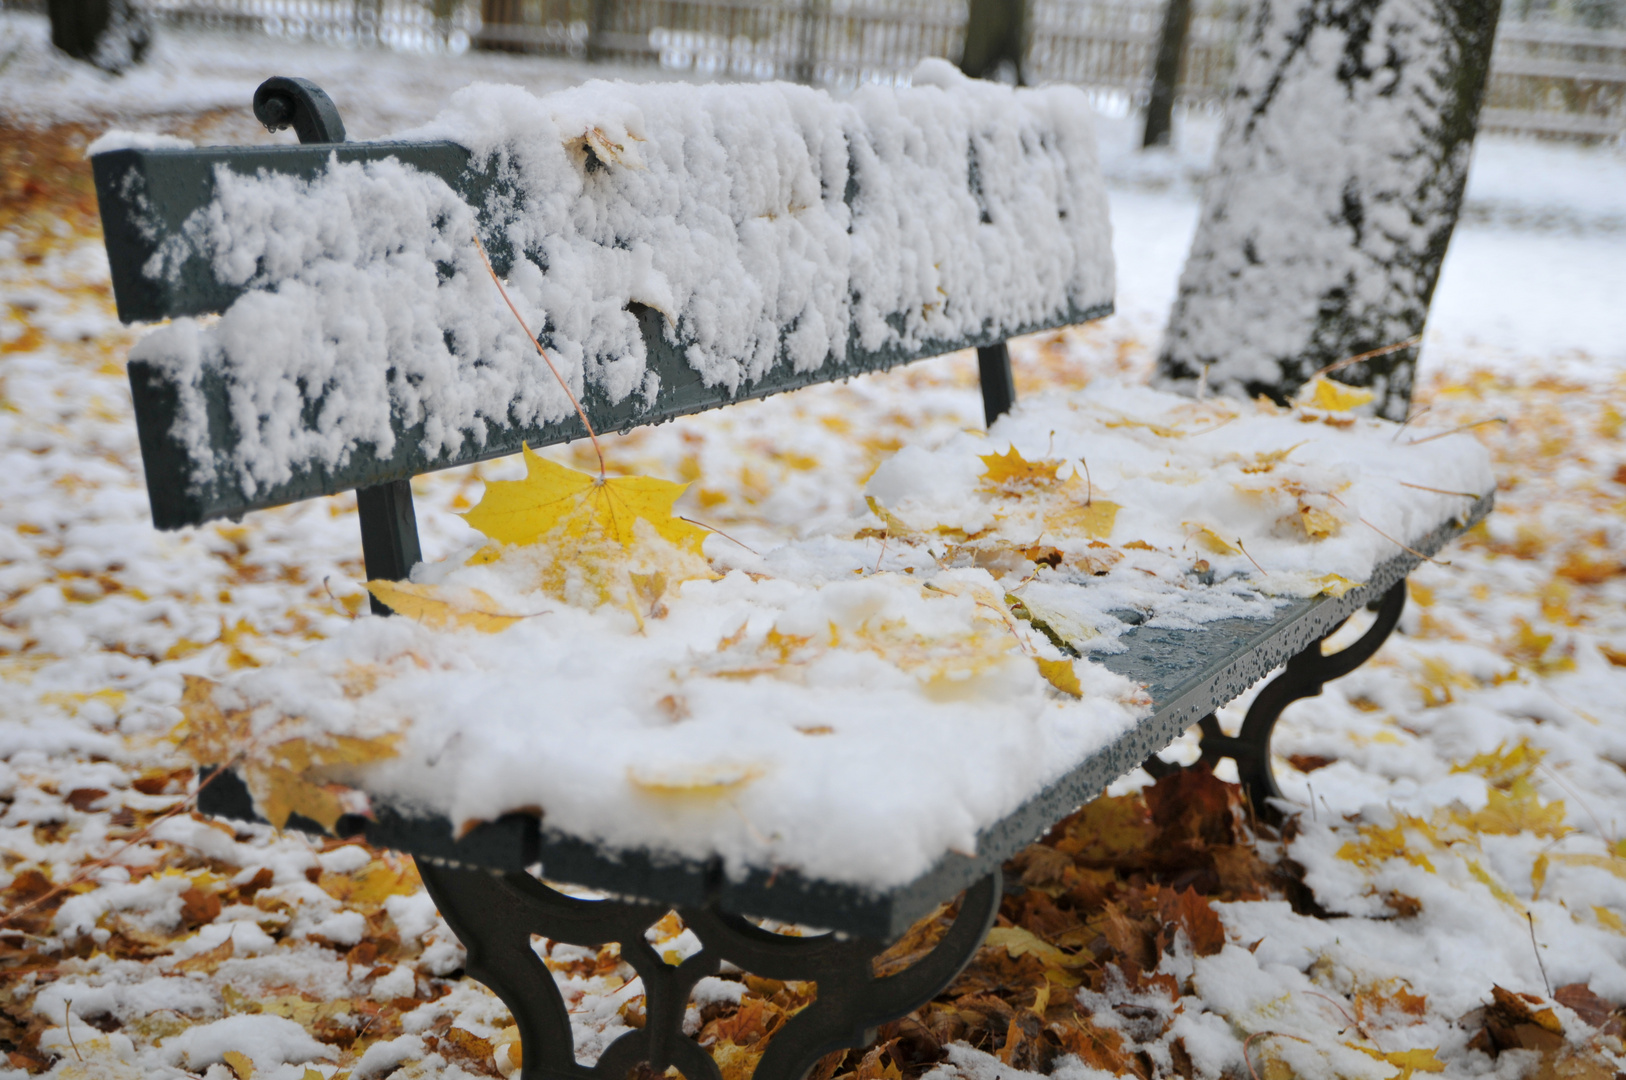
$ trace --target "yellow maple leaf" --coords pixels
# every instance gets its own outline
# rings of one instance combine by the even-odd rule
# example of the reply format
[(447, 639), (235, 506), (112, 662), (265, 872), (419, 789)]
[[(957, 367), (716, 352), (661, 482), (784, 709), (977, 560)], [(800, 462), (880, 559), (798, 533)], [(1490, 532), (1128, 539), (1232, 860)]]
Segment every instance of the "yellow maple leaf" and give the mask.
[(682, 550), (699, 556), (707, 531), (674, 515), (673, 506), (689, 485), (640, 476), (602, 477), (580, 472), (544, 459), (525, 446), (522, 450), (528, 473), (522, 481), (489, 481), (480, 502), (463, 516), (470, 525), (488, 537), (501, 543), (525, 545), (553, 535), (565, 540), (611, 539), (625, 549), (634, 546), (637, 521), (646, 521), (656, 533)]
[(982, 488), (994, 489), (1054, 483), (1057, 478), (1057, 473), (1062, 463), (1058, 461), (1044, 460), (1029, 463), (1013, 445), (1003, 455), (995, 453), (980, 456), (987, 470), (982, 479)]
[(227, 1064), (240, 1080), (252, 1080), (254, 1073), (253, 1061), (246, 1055), (238, 1051), (227, 1050), (222, 1055), (222, 1060)]
[(1055, 688), (1075, 698), (1082, 698), (1082, 688), (1071, 659), (1051, 660), (1036, 657), (1035, 662), (1041, 675)]
[(450, 590), (434, 585), (424, 585), (401, 581), (374, 580), (366, 583), (368, 591), (397, 614), (439, 629), (456, 627), (496, 633), (526, 617), (499, 613), (496, 601), (488, 594), (479, 589)]
[(395, 756), (400, 738), (395, 732), (369, 738), (340, 735), (275, 740), (278, 727), (258, 732), (252, 729), (249, 709), (223, 710), (213, 697), (218, 685), (204, 677), (186, 676), (181, 706), (182, 719), (170, 735), (184, 754), (201, 767), (232, 765), (245, 781), (261, 813), (277, 828), (282, 828), (295, 812), (331, 830), (344, 810), (339, 796), (326, 786), (325, 770), (361, 765)]
[(1618, 934), (1626, 936), (1626, 921), (1620, 915), (1601, 906), (1594, 905), (1592, 909), (1600, 924)]
[(1341, 383), (1317, 375), (1300, 390), (1296, 400), (1300, 404), (1308, 407), (1331, 412), (1345, 412), (1372, 401), (1376, 395), (1370, 390)]
[(1526, 619), (1515, 617), (1514, 621), (1517, 628), (1517, 634), (1513, 641), (1503, 646), (1503, 652), (1516, 663), (1543, 676), (1573, 670), (1575, 662), (1569, 650), (1558, 650), (1557, 655), (1548, 655), (1555, 641), (1555, 635), (1537, 632)]
[(1476, 831), (1496, 835), (1514, 835), (1525, 832), (1553, 838), (1564, 836), (1573, 830), (1565, 824), (1566, 810), (1562, 799), (1544, 804), (1538, 797), (1533, 784), (1528, 779), (1519, 778), (1507, 792), (1494, 787), (1488, 790), (1486, 807), (1474, 812), (1456, 811), (1452, 816), (1461, 824)]
[(1453, 766), (1452, 773), (1474, 772), (1479, 774), (1493, 787), (1509, 791), (1520, 781), (1529, 781), (1547, 752), (1531, 745), (1527, 739), (1521, 739), (1509, 748), (1504, 741), (1491, 751), (1474, 755), (1465, 763)]
[(1093, 498), (1086, 480), (1075, 472), (1046, 503), (1043, 510), (1044, 531), (1063, 537), (1072, 536), (1086, 536), (1092, 539), (1105, 540), (1111, 535), (1120, 506), (1105, 499)]
[(1406, 829), (1415, 829), (1430, 840), (1434, 840), (1434, 830), (1428, 822), (1410, 815), (1399, 815), (1395, 824), (1389, 827), (1365, 825), (1358, 830), (1359, 839), (1345, 843), (1337, 853), (1338, 857), (1367, 870), (1373, 870), (1389, 859), (1400, 858), (1431, 873), (1436, 870), (1427, 856), (1411, 848), (1406, 837)]

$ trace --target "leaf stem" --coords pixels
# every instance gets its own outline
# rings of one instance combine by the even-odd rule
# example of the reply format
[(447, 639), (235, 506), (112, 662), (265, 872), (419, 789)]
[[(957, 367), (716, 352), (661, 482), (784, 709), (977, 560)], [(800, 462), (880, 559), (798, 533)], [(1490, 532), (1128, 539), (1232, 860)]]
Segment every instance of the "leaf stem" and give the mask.
[(487, 271), (509, 309), (570, 400), (588, 433), (599, 462), (601, 482), (605, 477), (605, 460), (597, 435), (582, 406), (537, 338), (531, 331), (514, 304), (494, 269), (477, 232), (472, 236)]
[(1423, 337), (1419, 335), (1406, 340), (1374, 349), (1340, 360), (1317, 371), (1312, 378), (1325, 375), (1363, 361), (1398, 351), (1421, 343)]
[(1422, 438), (1410, 440), (1407, 445), (1417, 445), (1493, 423), (1500, 423), (1505, 424), (1509, 422), (1506, 417), (1497, 416), (1463, 425), (1430, 435)]
[(760, 557), (760, 553), (753, 548), (715, 526), (710, 525), (691, 518), (678, 515), (678, 519), (715, 533), (730, 541), (755, 555)]

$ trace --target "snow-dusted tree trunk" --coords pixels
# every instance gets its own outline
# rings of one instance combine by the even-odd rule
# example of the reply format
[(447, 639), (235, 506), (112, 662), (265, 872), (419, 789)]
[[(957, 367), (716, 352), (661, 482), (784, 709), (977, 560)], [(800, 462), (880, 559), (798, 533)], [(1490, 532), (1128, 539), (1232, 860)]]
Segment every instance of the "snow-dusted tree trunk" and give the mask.
[(88, 62), (106, 71), (117, 74), (142, 60), (152, 41), (151, 22), (145, 13), (128, 0), (48, 0), (47, 6), (53, 44), (72, 58)]
[[(1160, 382), (1191, 385), (1207, 369), (1207, 385), (1220, 392), (1285, 399), (1320, 369), (1346, 358), (1419, 336), (1460, 204), (1499, 11), (1499, 0), (1259, 0), (1242, 53), (1195, 240), (1183, 273), (1159, 364)], [(1337, 378), (1376, 390), (1380, 414), (1397, 418), (1407, 411), (1418, 349), (1409, 347), (1342, 369)]]

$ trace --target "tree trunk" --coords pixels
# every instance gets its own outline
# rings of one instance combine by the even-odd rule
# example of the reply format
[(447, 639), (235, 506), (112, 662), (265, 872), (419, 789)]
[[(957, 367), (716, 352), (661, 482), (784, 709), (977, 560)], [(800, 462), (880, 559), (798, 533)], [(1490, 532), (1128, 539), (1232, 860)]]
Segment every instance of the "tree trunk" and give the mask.
[(1027, 0), (970, 0), (964, 47), (960, 68), (965, 74), (974, 78), (998, 78), (1003, 70), (1009, 71), (1018, 85), (1025, 85), (1025, 56), (1027, 44)]
[(52, 44), (72, 58), (90, 63), (109, 72), (118, 73), (141, 61), (151, 43), (152, 33), (149, 20), (127, 0), (47, 0)]
[(1143, 132), (1143, 148), (1169, 145), (1172, 129), (1172, 114), (1192, 12), (1192, 0), (1167, 0), (1153, 70), (1153, 76)]
[[(1419, 337), (1462, 198), (1499, 10), (1499, 0), (1259, 0), (1240, 63), (1196, 236), (1182, 277), (1159, 363), (1160, 383), (1190, 386), (1203, 375), (1217, 392), (1286, 400), (1319, 370), (1353, 356)], [(1375, 390), (1379, 414), (1400, 419), (1409, 407), (1418, 349), (1411, 345), (1344, 368), (1336, 378)]]

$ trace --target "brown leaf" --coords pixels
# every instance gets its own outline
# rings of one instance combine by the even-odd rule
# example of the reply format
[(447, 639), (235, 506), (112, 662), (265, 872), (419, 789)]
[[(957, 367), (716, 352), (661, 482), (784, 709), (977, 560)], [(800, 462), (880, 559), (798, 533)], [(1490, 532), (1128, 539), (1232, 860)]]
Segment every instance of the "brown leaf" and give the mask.
[(136, 791), (146, 795), (179, 794), (183, 793), (194, 775), (194, 770), (188, 767), (174, 770), (161, 769), (149, 770), (132, 780), (131, 785)]
[(458, 1062), (473, 1065), (483, 1072), (495, 1071), (494, 1048), (491, 1042), (468, 1031), (454, 1026), (438, 1039), (435, 1050), (450, 1062)]
[(220, 945), (191, 957), (176, 962), (170, 970), (174, 972), (183, 973), (195, 972), (205, 974), (213, 974), (222, 963), (234, 956), (234, 941), (228, 936)]
[(1199, 957), (1212, 955), (1221, 951), (1226, 941), (1225, 931), (1217, 913), (1206, 898), (1188, 888), (1177, 894), (1166, 891), (1165, 921), (1175, 922), (1185, 930), (1194, 952)]
[(220, 899), (212, 893), (206, 893), (194, 886), (180, 894), (183, 903), (182, 914), (183, 922), (190, 928), (211, 922), (220, 914), (222, 907)]
[(1602, 1027), (1615, 1010), (1613, 1005), (1593, 992), (1587, 984), (1573, 983), (1558, 988), (1554, 991), (1553, 999), (1573, 1011), (1586, 1023), (1595, 1028)]
[(1123, 1050), (1124, 1037), (1114, 1029), (1097, 1027), (1088, 1016), (1074, 1016), (1067, 1024), (1054, 1026), (1050, 1029), (1060, 1040), (1064, 1051), (1077, 1055), (1088, 1066), (1117, 1075), (1135, 1074), (1132, 1056)]
[(99, 788), (75, 788), (67, 794), (66, 800), (73, 809), (80, 812), (90, 812), (95, 808), (94, 804), (107, 797), (110, 792)]
[(1041, 844), (1031, 844), (1012, 860), (1013, 865), (1021, 868), (1020, 884), (1031, 887), (1061, 883), (1066, 874), (1074, 865), (1072, 858), (1053, 847)]

